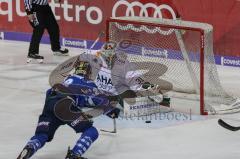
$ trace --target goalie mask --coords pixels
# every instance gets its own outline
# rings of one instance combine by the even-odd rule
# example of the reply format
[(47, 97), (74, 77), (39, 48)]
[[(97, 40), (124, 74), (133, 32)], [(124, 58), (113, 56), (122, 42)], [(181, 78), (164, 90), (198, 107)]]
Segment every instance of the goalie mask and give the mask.
[(115, 55), (116, 47), (117, 44), (114, 42), (107, 42), (102, 46), (101, 50), (101, 54), (104, 59), (105, 60), (107, 65), (109, 66), (107, 67), (112, 67), (114, 55)]
[(91, 67), (89, 62), (82, 61), (78, 63), (75, 68), (74, 74), (83, 76), (88, 79), (90, 78), (91, 72)]

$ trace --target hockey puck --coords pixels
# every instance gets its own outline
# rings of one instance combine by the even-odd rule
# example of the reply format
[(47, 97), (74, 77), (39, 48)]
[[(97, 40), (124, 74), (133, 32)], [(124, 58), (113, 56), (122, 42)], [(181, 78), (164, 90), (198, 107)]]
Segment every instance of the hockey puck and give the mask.
[(147, 121), (144, 122), (146, 123), (151, 123), (151, 120), (147, 120)]

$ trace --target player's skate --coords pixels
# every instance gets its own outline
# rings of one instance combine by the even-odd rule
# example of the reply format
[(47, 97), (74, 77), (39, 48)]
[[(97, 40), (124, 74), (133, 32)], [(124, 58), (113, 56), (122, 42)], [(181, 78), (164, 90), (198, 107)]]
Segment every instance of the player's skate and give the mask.
[(88, 159), (83, 157), (82, 157), (79, 155), (74, 154), (72, 150), (71, 151), (69, 146), (68, 148), (68, 151), (66, 156), (65, 159)]
[(22, 151), (18, 157), (16, 158), (19, 159), (28, 159), (33, 155), (34, 151), (33, 147), (32, 149), (28, 144)]
[(61, 48), (58, 50), (54, 50), (53, 53), (54, 55), (59, 56), (68, 56), (69, 54), (68, 55), (69, 50), (65, 48)]
[(31, 63), (33, 61), (31, 60), (36, 60), (40, 63), (43, 63), (44, 57), (37, 54), (29, 54), (27, 58), (27, 63)]

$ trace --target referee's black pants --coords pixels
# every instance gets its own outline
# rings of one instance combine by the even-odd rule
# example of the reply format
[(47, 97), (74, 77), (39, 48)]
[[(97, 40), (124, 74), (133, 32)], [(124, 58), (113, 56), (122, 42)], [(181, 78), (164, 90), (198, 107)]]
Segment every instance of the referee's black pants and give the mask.
[(36, 19), (32, 22), (30, 22), (33, 28), (33, 32), (31, 40), (28, 54), (39, 54), (39, 47), (41, 39), (43, 35), (45, 29), (47, 29), (48, 32), (50, 37), (51, 47), (52, 51), (56, 51), (60, 49), (60, 44), (59, 37), (60, 32), (59, 27), (52, 11), (50, 6), (48, 5), (39, 5), (33, 4), (33, 11), (36, 16)]

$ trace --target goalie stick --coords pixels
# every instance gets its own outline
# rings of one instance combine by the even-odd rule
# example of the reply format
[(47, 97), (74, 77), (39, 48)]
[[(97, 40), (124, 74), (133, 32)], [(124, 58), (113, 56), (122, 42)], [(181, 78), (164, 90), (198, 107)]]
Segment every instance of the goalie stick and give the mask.
[(233, 126), (227, 123), (221, 119), (219, 119), (218, 122), (219, 125), (227, 129), (232, 131), (236, 131), (240, 130), (240, 126)]
[(92, 49), (100, 39), (105, 33), (104, 31), (101, 31), (98, 35), (97, 39), (96, 39), (92, 45), (91, 44), (90, 50), (92, 50)]

